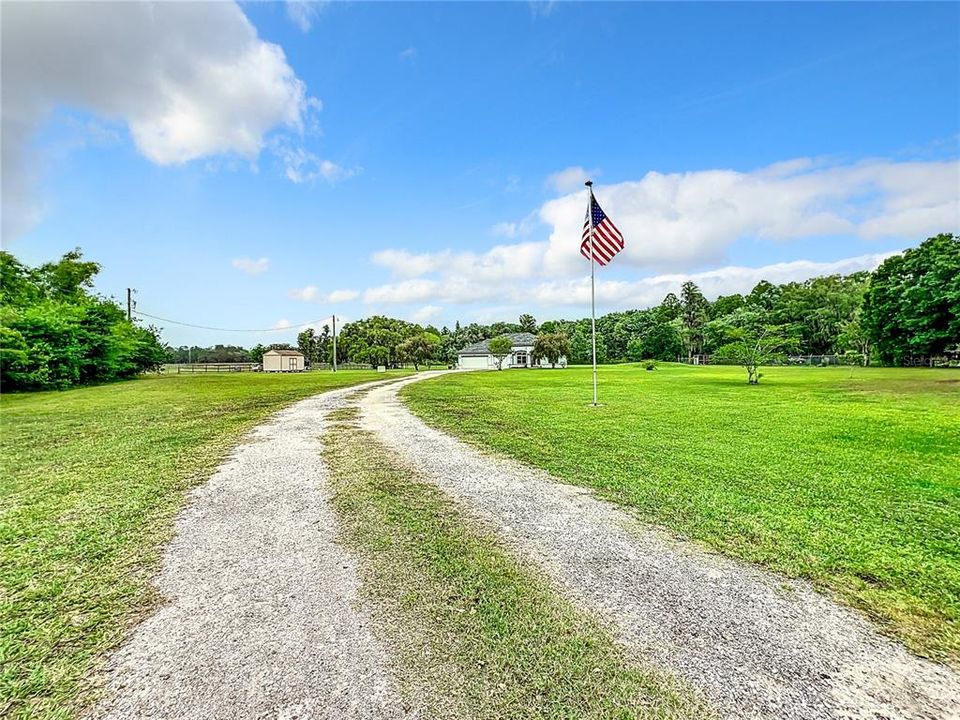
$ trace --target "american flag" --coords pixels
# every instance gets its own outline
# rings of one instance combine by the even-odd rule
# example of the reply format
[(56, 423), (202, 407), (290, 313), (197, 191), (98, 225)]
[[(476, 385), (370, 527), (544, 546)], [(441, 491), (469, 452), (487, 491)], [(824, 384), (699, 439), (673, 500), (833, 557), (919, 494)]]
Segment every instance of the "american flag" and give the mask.
[(591, 260), (590, 235), (590, 212), (592, 211), (593, 224), (594, 230), (593, 257), (599, 265), (606, 266), (624, 247), (624, 240), (621, 233), (601, 209), (595, 198), (591, 194), (590, 209), (584, 223), (580, 252), (586, 258)]

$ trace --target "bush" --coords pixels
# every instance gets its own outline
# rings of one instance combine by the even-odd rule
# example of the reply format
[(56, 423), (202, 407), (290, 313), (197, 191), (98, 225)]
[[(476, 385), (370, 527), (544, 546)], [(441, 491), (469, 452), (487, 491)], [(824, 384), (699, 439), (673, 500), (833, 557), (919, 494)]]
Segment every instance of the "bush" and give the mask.
[(131, 377), (144, 371), (158, 368), (165, 360), (166, 352), (154, 328), (143, 328), (128, 321), (124, 312), (114, 302), (91, 294), (92, 279), (100, 269), (95, 263), (82, 262), (79, 250), (67, 254), (58, 262), (31, 269), (19, 263), (8, 253), (0, 253), (0, 263), (6, 292), (0, 296), (0, 383), (5, 391), (58, 389)]
[(651, 359), (647, 359), (642, 361), (641, 363), (645, 370), (650, 371), (655, 370), (657, 366), (657, 362)]

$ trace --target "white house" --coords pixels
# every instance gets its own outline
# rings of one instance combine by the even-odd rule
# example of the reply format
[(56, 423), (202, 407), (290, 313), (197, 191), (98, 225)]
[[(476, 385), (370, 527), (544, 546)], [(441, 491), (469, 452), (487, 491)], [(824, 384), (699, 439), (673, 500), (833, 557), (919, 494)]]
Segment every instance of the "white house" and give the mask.
[(263, 354), (262, 365), (263, 372), (299, 372), (305, 370), (305, 359), (303, 354), (297, 351), (291, 350), (269, 350)]
[[(551, 367), (550, 363), (545, 358), (541, 358), (535, 363), (533, 357), (533, 349), (536, 337), (533, 333), (509, 333), (505, 335), (512, 341), (512, 349), (510, 355), (504, 358), (502, 368), (535, 367)], [(497, 369), (497, 358), (489, 352), (489, 340), (484, 340), (465, 347), (458, 352), (458, 368), (463, 369)], [(566, 367), (566, 357), (561, 357), (556, 366), (561, 367)]]

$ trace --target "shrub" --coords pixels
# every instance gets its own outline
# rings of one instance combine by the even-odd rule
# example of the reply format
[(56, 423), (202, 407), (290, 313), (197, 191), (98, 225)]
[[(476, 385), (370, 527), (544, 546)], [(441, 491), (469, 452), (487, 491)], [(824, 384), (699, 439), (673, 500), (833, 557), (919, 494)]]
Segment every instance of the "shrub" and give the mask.
[(0, 382), (5, 390), (63, 389), (78, 385), (128, 378), (145, 371), (155, 369), (165, 360), (167, 350), (160, 344), (157, 329), (141, 327), (127, 320), (125, 313), (112, 301), (91, 293), (92, 279), (100, 269), (96, 263), (82, 262), (79, 250), (65, 254), (60, 261), (32, 269), (20, 264), (8, 253), (0, 253), (0, 268), (7, 291), (0, 295)]

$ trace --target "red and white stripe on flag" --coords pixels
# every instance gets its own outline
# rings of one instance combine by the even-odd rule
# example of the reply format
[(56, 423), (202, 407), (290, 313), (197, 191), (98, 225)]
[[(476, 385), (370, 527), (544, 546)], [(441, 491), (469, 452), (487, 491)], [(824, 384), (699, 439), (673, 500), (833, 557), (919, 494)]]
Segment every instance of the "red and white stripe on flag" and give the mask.
[(591, 260), (590, 235), (590, 213), (592, 210), (593, 222), (593, 258), (601, 266), (607, 265), (624, 247), (624, 237), (608, 217), (603, 212), (595, 198), (591, 198), (591, 207), (585, 220), (580, 251), (586, 259)]

